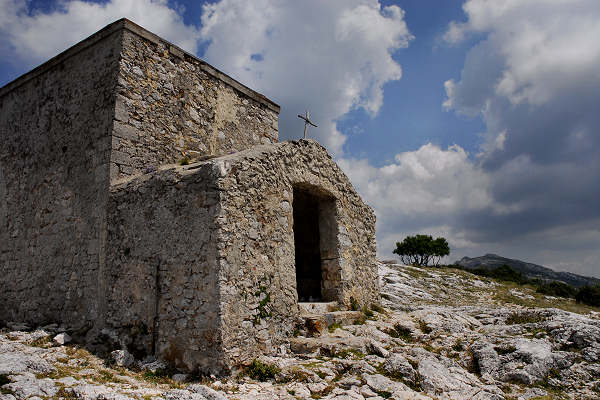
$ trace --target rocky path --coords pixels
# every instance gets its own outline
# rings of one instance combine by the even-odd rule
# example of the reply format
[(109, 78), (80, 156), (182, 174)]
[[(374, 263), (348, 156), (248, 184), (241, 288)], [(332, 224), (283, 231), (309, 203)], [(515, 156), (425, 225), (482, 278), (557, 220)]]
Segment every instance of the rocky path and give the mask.
[[(0, 400), (31, 399), (192, 399), (196, 400), (245, 399), (411, 399), (600, 399), (600, 314), (592, 309), (583, 309), (567, 301), (543, 297), (524, 287), (515, 287), (475, 277), (462, 271), (427, 269), (381, 264), (380, 271), (384, 308), (364, 309), (350, 326), (331, 325), (320, 333), (300, 328), (286, 356), (257, 360), (247, 373), (221, 380), (204, 378), (200, 381), (182, 374), (167, 374), (160, 362), (139, 363), (122, 351), (115, 352), (109, 364), (75, 345), (63, 344), (68, 338), (57, 334), (60, 328), (52, 327), (33, 331), (14, 325), (0, 332)], [(535, 303), (546, 308), (530, 308)]]

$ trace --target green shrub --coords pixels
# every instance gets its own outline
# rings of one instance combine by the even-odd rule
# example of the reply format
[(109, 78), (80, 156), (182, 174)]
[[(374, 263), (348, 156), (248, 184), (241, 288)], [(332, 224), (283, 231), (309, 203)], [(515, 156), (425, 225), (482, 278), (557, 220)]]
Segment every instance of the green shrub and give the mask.
[(432, 328), (428, 326), (426, 322), (422, 320), (419, 320), (418, 322), (420, 330), (424, 333), (427, 334), (431, 333), (433, 329)]
[(545, 321), (547, 317), (531, 312), (513, 312), (506, 320), (506, 324), (509, 325), (517, 324), (536, 323)]
[(412, 342), (413, 340), (412, 333), (410, 329), (399, 324), (395, 324), (393, 330), (389, 329), (391, 330), (386, 331), (387, 334), (395, 338), (399, 338), (405, 341), (406, 342)]
[(357, 301), (354, 297), (350, 297), (350, 309), (353, 311), (358, 311), (359, 309), (359, 305)]
[(182, 166), (187, 165), (189, 165), (190, 161), (190, 158), (187, 156), (185, 156), (179, 160), (178, 163), (178, 164)]
[[(154, 371), (150, 370), (145, 371), (143, 375), (143, 379), (149, 382), (160, 384), (170, 383), (171, 379), (170, 377), (178, 372), (175, 368), (169, 366), (164, 368), (158, 368)], [(120, 381), (119, 379), (114, 377), (110, 372), (106, 371), (102, 371), (100, 379), (101, 382), (111, 382)]]
[(575, 298), (578, 303), (586, 304), (591, 306), (600, 307), (600, 286), (582, 286), (576, 294)]
[(2, 388), (2, 386), (6, 385), (12, 382), (8, 377), (8, 375), (6, 374), (0, 374), (0, 394), (13, 394), (13, 393), (10, 389), (6, 388)]
[(372, 304), (371, 305), (371, 310), (381, 314), (386, 314), (386, 311), (381, 305), (374, 303)]
[(511, 267), (505, 264), (495, 269), (491, 270), (489, 276), (496, 279), (509, 282), (513, 282), (517, 283), (522, 284), (528, 283), (529, 280), (521, 273), (515, 270)]
[(270, 364), (265, 363), (255, 358), (250, 366), (246, 370), (247, 375), (253, 379), (263, 382), (268, 381), (266, 380), (274, 379), (276, 375), (280, 373), (281, 371), (277, 366)]
[(482, 266), (476, 268), (471, 270), (463, 269), (476, 275), (481, 276), (487, 277), (507, 282), (514, 282), (520, 284), (526, 284), (532, 282), (527, 277), (518, 271), (508, 265), (504, 264), (502, 266), (495, 268), (489, 268)]
[(513, 346), (511, 345), (507, 347), (494, 347), (494, 349), (498, 355), (504, 355), (512, 353), (516, 351), (516, 348)]
[(452, 350), (456, 351), (457, 352), (461, 352), (464, 350), (464, 346), (462, 340), (458, 339), (454, 345), (452, 346)]
[(577, 289), (572, 286), (560, 281), (551, 281), (553, 282), (544, 283), (540, 284), (535, 292), (546, 295), (559, 297), (570, 298), (575, 298), (577, 293)]
[(336, 329), (341, 328), (342, 328), (342, 325), (339, 323), (336, 322), (328, 326), (328, 331), (331, 333), (333, 333)]

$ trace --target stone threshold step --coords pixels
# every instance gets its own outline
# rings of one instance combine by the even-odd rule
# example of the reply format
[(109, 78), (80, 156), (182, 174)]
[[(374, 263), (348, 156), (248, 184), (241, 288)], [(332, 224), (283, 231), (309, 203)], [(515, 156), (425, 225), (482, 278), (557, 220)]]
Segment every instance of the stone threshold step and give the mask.
[(334, 301), (332, 302), (299, 302), (298, 304), (300, 309), (301, 315), (302, 313), (309, 314), (323, 314), (327, 312), (335, 311), (339, 309), (338, 303)]
[(321, 336), (330, 326), (335, 325), (345, 326), (352, 325), (364, 315), (361, 311), (335, 311), (333, 312), (327, 312), (323, 314), (310, 314), (304, 313), (299, 316), (301, 321), (300, 325), (306, 336), (312, 337)]

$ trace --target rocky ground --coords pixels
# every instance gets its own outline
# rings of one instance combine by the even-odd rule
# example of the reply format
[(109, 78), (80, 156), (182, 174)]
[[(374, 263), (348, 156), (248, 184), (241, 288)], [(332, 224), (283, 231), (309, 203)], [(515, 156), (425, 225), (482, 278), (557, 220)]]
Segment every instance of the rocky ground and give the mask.
[(0, 400), (31, 399), (142, 399), (146, 400), (171, 399), (210, 400), (233, 399), (303, 399), (307, 398), (342, 399), (599, 399), (600, 395), (600, 311), (578, 305), (570, 301), (536, 294), (531, 287), (503, 284), (453, 269), (423, 269), (380, 263), (382, 306), (353, 312), (326, 312), (320, 317), (308, 317), (300, 324), (288, 355), (275, 358), (265, 357), (256, 361), (246, 372), (226, 379), (197, 378), (171, 372), (158, 362), (139, 362), (123, 351), (113, 352), (111, 360), (103, 360), (68, 342), (60, 327), (52, 326), (34, 330), (14, 323), (0, 333)]

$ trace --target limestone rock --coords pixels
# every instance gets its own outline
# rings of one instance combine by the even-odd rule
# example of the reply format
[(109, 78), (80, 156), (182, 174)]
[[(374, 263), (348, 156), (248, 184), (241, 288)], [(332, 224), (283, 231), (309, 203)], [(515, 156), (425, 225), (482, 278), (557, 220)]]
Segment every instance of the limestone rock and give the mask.
[(11, 375), (12, 382), (4, 386), (3, 389), (11, 391), (17, 399), (26, 399), (33, 396), (44, 397), (52, 397), (58, 392), (58, 388), (51, 379), (46, 378), (42, 379), (37, 379), (31, 372), (18, 375)]
[(202, 396), (207, 400), (227, 400), (227, 398), (220, 393), (209, 387), (204, 385), (196, 384), (190, 385), (185, 388), (193, 393), (196, 393)]
[(116, 350), (110, 353), (111, 359), (117, 366), (124, 367), (128, 368), (135, 364), (135, 358), (126, 350)]
[(389, 356), (382, 365), (382, 369), (390, 376), (394, 377), (397, 379), (402, 379), (413, 384), (417, 383), (416, 377), (416, 372), (412, 366), (408, 361), (403, 355), (394, 353)]
[(57, 335), (53, 338), (53, 340), (54, 342), (60, 345), (63, 345), (71, 342), (72, 339), (71, 338), (67, 333), (61, 333)]

